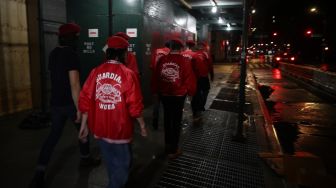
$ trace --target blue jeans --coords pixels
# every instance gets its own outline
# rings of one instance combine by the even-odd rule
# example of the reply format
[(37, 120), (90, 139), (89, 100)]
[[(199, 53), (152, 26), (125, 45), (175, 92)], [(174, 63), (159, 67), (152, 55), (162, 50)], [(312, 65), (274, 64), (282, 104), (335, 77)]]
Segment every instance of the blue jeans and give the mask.
[(99, 138), (98, 142), (102, 155), (103, 158), (106, 164), (109, 179), (109, 183), (107, 188), (120, 188), (124, 187), (127, 181), (132, 157), (131, 154), (130, 144), (112, 144), (105, 141)]
[[(71, 105), (68, 106), (55, 107), (51, 107), (51, 130), (49, 134), (42, 147), (38, 161), (38, 170), (45, 170), (46, 167), (54, 150), (54, 149), (60, 138), (63, 132), (64, 127), (68, 119), (72, 120), (76, 127), (78, 131), (80, 127), (80, 123), (75, 123), (74, 121), (76, 118), (76, 110), (75, 106)], [(79, 141), (80, 152), (82, 158), (89, 157), (89, 143), (88, 136), (87, 141), (88, 142), (82, 143)]]

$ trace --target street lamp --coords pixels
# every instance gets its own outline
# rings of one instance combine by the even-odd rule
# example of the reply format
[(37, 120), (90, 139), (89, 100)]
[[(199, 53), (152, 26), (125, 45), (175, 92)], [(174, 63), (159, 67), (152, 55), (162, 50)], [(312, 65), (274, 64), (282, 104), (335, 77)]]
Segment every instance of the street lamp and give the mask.
[(318, 12), (316, 7), (312, 7), (308, 10), (312, 13), (317, 13)]
[(305, 35), (309, 37), (312, 37), (313, 32), (312, 29), (308, 29), (305, 31)]
[(319, 33), (313, 33), (312, 29), (306, 30), (306, 36), (318, 38), (321, 38), (321, 44), (319, 48), (319, 50), (321, 53), (321, 60), (324, 64), (326, 53), (325, 47), (327, 47), (327, 39), (326, 41), (327, 35), (326, 37), (327, 31), (327, 24), (326, 20), (327, 18), (325, 14), (326, 13), (322, 11), (317, 7), (314, 6), (309, 8), (309, 13), (312, 14), (319, 15), (322, 19), (322, 33), (318, 34)]

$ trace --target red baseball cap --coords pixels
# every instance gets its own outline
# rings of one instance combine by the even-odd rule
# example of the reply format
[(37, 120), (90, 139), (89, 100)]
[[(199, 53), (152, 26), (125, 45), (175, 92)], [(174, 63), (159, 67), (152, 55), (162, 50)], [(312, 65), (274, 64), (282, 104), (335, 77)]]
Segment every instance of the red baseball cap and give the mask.
[(59, 27), (59, 31), (58, 34), (59, 36), (63, 36), (69, 34), (74, 34), (79, 33), (81, 28), (80, 27), (80, 26), (74, 23), (68, 23), (64, 24)]
[(187, 39), (186, 44), (189, 45), (195, 46), (197, 44), (192, 40), (188, 40)]
[(179, 45), (184, 46), (184, 43), (183, 42), (180, 38), (174, 37), (170, 39), (170, 41), (174, 41), (176, 43), (181, 44)]
[(205, 47), (208, 47), (208, 43), (205, 41), (203, 41), (199, 44)]
[(123, 38), (128, 41), (130, 38), (126, 33), (122, 32), (118, 32), (113, 36), (118, 36)]
[(124, 49), (128, 47), (129, 45), (128, 41), (121, 37), (117, 36), (113, 36), (108, 38), (107, 43), (108, 48), (120, 49)]

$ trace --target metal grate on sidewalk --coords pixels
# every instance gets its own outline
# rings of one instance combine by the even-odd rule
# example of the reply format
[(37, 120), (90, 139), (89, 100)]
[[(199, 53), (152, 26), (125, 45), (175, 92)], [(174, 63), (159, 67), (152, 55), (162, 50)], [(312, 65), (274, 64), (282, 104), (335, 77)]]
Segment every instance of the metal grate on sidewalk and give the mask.
[(201, 125), (193, 126), (189, 127), (182, 144), (183, 155), (176, 159), (169, 162), (167, 168), (164, 172), (159, 181), (155, 187), (162, 188), (178, 187), (193, 188), (221, 188), (225, 187), (240, 188), (251, 188), (264, 187), (263, 172), (260, 166), (257, 156), (257, 148), (255, 130), (256, 129), (249, 127), (246, 132), (247, 143), (240, 143), (232, 141), (233, 130), (237, 122), (237, 118), (235, 113), (213, 110), (209, 110), (205, 112)]
[(170, 162), (160, 181), (155, 187), (162, 188), (174, 187), (197, 188), (223, 188), (227, 187), (238, 188), (256, 188), (263, 187), (263, 173), (261, 168), (253, 166), (245, 165), (228, 161), (222, 161), (206, 159), (204, 158), (184, 155), (179, 158), (175, 160)]

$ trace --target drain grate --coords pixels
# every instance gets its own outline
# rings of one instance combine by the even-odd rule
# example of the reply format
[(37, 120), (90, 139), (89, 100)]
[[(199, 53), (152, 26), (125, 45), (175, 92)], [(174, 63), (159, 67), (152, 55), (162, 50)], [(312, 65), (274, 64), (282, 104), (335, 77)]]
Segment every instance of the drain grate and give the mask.
[(216, 169), (216, 164), (214, 161), (205, 159), (199, 157), (187, 156), (185, 155), (169, 163), (169, 167), (165, 172), (159, 184), (157, 185), (176, 185), (172, 187), (210, 187), (211, 184), (214, 178), (215, 173)]
[(185, 155), (169, 163), (169, 165), (156, 187), (167, 187), (206, 188), (239, 187), (248, 187), (252, 188), (257, 187), (263, 187), (263, 175), (262, 170), (258, 167), (246, 165), (242, 165), (234, 162), (226, 161), (211, 160), (193, 156), (187, 156)]
[(220, 151), (226, 151), (219, 154), (219, 158), (222, 160), (225, 160), (243, 164), (247, 164), (253, 166), (258, 166), (258, 157), (257, 155), (258, 149), (255, 145), (248, 142), (248, 139), (246, 143), (241, 143), (232, 141), (231, 138), (232, 140), (231, 134), (229, 140), (223, 141), (222, 147), (221, 147)]
[(217, 96), (215, 97), (218, 99), (233, 101), (237, 101), (238, 99), (238, 95), (239, 91), (238, 89), (228, 88), (222, 88), (219, 92)]
[[(236, 102), (229, 101), (217, 100), (213, 100), (213, 101), (209, 108), (211, 109), (215, 109), (225, 111), (238, 113), (238, 103)], [(245, 103), (245, 107), (244, 109), (245, 113), (249, 114), (253, 114), (252, 104), (250, 103)]]
[(221, 188), (225, 187), (236, 188), (256, 188), (265, 187), (263, 179), (263, 172), (261, 168), (259, 167), (244, 165), (239, 164), (231, 162), (223, 162), (218, 164), (218, 170), (216, 173), (216, 177), (215, 179), (213, 188)]
[(202, 156), (206, 156), (214, 158), (218, 158), (218, 152), (221, 148), (220, 144), (223, 139), (225, 133), (223, 129), (216, 132), (217, 131), (203, 130), (202, 132), (198, 131), (199, 132), (192, 131), (191, 135), (187, 138), (185, 140), (182, 147), (183, 151), (197, 155)]
[(203, 115), (203, 124), (199, 126), (191, 126), (189, 130), (189, 134), (185, 136), (182, 147), (183, 151), (187, 152), (194, 155), (205, 156), (213, 158), (217, 158), (218, 157), (222, 142), (225, 137), (227, 137), (227, 134), (230, 134), (231, 125), (235, 125), (236, 119), (236, 115), (232, 113), (219, 111), (207, 110)]
[(232, 141), (232, 136), (237, 124), (237, 114), (228, 111), (214, 110), (206, 110), (201, 121), (198, 125), (191, 125), (185, 130), (187, 131), (182, 141), (182, 145), (183, 155), (174, 160), (169, 161), (167, 168), (155, 186), (159, 188), (220, 188), (226, 187), (239, 188), (257, 188), (264, 187), (263, 171), (260, 166), (257, 154), (257, 144), (255, 130), (253, 125), (246, 128), (246, 143), (241, 143)]

